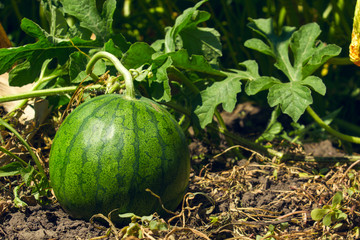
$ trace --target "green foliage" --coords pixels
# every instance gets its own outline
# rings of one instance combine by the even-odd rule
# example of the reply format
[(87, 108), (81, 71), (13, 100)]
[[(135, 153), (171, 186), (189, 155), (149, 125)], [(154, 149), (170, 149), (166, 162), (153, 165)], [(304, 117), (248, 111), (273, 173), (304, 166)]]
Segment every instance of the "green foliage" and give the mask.
[[(271, 77), (256, 79), (248, 82), (247, 94), (252, 95), (264, 90), (269, 90), (268, 97), (269, 106), (273, 107), (279, 105), (282, 111), (287, 114), (296, 122), (305, 111), (305, 110), (313, 101), (311, 94), (311, 90), (323, 95), (326, 93), (326, 88), (320, 77), (310, 75), (313, 73), (330, 58), (336, 56), (340, 53), (341, 49), (337, 45), (316, 44), (316, 39), (320, 33), (320, 27), (315, 23), (306, 24), (296, 31), (293, 27), (283, 27), (279, 35), (276, 35), (272, 19), (258, 19), (251, 22), (248, 26), (262, 36), (268, 41), (268, 45), (259, 39), (251, 39), (245, 42), (245, 46), (275, 58), (275, 67), (284, 73), (289, 82), (283, 82), (275, 78)], [(289, 47), (292, 51), (294, 61), (290, 61)]]
[(134, 236), (140, 239), (144, 237), (143, 232), (144, 228), (146, 228), (150, 229), (153, 233), (157, 235), (161, 231), (168, 230), (169, 226), (161, 219), (154, 215), (142, 216), (141, 217), (136, 215), (132, 213), (126, 213), (122, 214), (119, 214), (119, 217), (124, 219), (129, 218), (131, 219), (131, 223), (127, 226), (123, 227), (121, 231), (123, 235), (123, 238)]
[(317, 208), (312, 210), (311, 212), (311, 216), (314, 221), (321, 221), (324, 225), (329, 227), (333, 224), (332, 228), (337, 228), (341, 226), (343, 226), (342, 225), (341, 221), (345, 220), (347, 218), (347, 214), (342, 211), (342, 209), (341, 205), (343, 200), (343, 196), (342, 192), (337, 192), (334, 196), (332, 200), (332, 204), (330, 205), (324, 205), (321, 209)]

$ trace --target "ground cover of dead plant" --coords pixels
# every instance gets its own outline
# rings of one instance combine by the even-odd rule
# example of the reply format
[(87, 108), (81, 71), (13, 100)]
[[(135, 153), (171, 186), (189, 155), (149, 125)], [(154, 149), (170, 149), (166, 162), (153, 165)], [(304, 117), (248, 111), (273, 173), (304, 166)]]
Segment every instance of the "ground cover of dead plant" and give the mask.
[[(359, 235), (360, 214), (359, 175), (357, 166), (358, 162), (332, 164), (315, 162), (291, 161), (284, 163), (262, 157), (255, 153), (248, 158), (237, 162), (233, 166), (226, 169), (215, 169), (217, 158), (212, 159), (200, 169), (192, 172), (189, 190), (176, 214), (163, 219), (154, 217), (152, 222), (162, 223), (166, 226), (163, 230), (158, 230), (145, 221), (134, 219), (134, 223), (126, 226), (113, 226), (106, 224), (100, 224), (103, 230), (98, 229), (100, 223), (94, 224), (69, 218), (57, 204), (41, 207), (37, 205), (31, 206), (27, 209), (15, 209), (9, 198), (3, 196), (0, 205), (1, 220), (0, 235), (2, 239), (102, 239), (122, 239), (137, 239), (141, 236), (145, 239), (357, 239)], [(338, 207), (347, 217), (343, 220), (334, 219), (330, 226), (325, 226), (321, 221), (313, 221), (310, 214), (313, 209), (331, 205), (332, 199), (337, 192), (342, 192), (344, 199)], [(5, 183), (2, 179), (2, 189)]]
[[(0, 179), (0, 239), (163, 239), (167, 240), (180, 239), (347, 239), (358, 239), (360, 235), (360, 188), (359, 161), (357, 156), (347, 157), (328, 140), (304, 145), (288, 144), (281, 142), (272, 144), (277, 150), (296, 154), (284, 160), (272, 159), (238, 145), (234, 148), (241, 150), (245, 158), (236, 160), (222, 138), (218, 142), (211, 140), (206, 141), (193, 138), (190, 146), (193, 169), (191, 175), (189, 189), (177, 211), (162, 218), (158, 216), (133, 217), (133, 223), (120, 226), (115, 225), (105, 216), (98, 216), (91, 222), (70, 218), (55, 201), (45, 206), (38, 205), (24, 186), (19, 193), (19, 197), (29, 205), (25, 208), (15, 208), (13, 200), (13, 188), (20, 184), (20, 178), (8, 177)], [(21, 131), (32, 137), (31, 142), (36, 153), (44, 160), (43, 164), (47, 167), (48, 155), (51, 144), (51, 138), (55, 133), (55, 128), (49, 128), (50, 121), (36, 127), (36, 124), (24, 126)], [(26, 159), (26, 151), (18, 145), (16, 138), (6, 131), (2, 131), (2, 136), (6, 143), (5, 147)], [(319, 221), (314, 221), (311, 214), (315, 208), (327, 213)], [(342, 197), (336, 204), (332, 204), (335, 198), (340, 192)], [(2, 155), (1, 165), (11, 160)]]

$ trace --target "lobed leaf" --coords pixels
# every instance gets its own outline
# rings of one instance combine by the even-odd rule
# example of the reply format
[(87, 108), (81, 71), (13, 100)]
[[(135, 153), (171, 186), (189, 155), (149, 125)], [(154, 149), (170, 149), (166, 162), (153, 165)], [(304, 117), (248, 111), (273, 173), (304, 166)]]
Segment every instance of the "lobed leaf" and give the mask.
[(142, 42), (137, 42), (133, 44), (132, 44), (126, 53), (123, 55), (122, 62), (127, 69), (133, 68), (135, 69), (145, 64), (149, 64), (153, 63), (152, 56), (155, 52), (155, 50), (150, 46), (146, 43)]
[[(288, 115), (296, 122), (306, 109), (312, 102), (311, 92), (310, 89), (322, 95), (326, 94), (326, 87), (320, 78), (310, 75), (330, 58), (339, 54), (341, 50), (338, 46), (334, 45), (317, 44), (316, 40), (321, 32), (320, 28), (317, 23), (310, 23), (303, 26), (297, 31), (292, 27), (283, 27), (278, 35), (275, 31), (272, 19), (252, 19), (248, 26), (267, 40), (268, 44), (259, 39), (251, 39), (245, 42), (245, 46), (263, 53), (274, 57), (276, 61), (275, 66), (287, 76), (289, 82), (284, 83), (277, 79), (270, 77), (261, 77), (247, 83), (245, 90), (248, 95), (253, 95), (264, 90), (269, 89), (268, 98), (268, 102), (270, 106), (280, 105), (282, 112)], [(292, 52), (292, 58), (290, 58), (289, 48)]]
[(199, 2), (193, 7), (185, 10), (184, 10), (182, 14), (176, 18), (174, 26), (169, 29), (166, 34), (165, 39), (165, 52), (174, 52), (176, 49), (176, 39), (178, 35), (183, 29), (191, 27), (195, 27), (196, 25), (209, 19), (210, 18), (210, 14), (204, 11), (200, 12), (197, 10), (203, 3), (207, 1), (208, 0), (203, 0)]
[(113, 33), (112, 25), (113, 19), (113, 15), (115, 11), (116, 7), (116, 0), (108, 0), (104, 1), (102, 8), (102, 12), (100, 14), (96, 6), (96, 0), (80, 0), (76, 1), (72, 0), (61, 0), (62, 5), (65, 12), (77, 18), (80, 22), (80, 26), (84, 27), (92, 32), (96, 35), (97, 39), (100, 39), (104, 42), (108, 41)]
[(220, 40), (220, 36), (219, 32), (212, 28), (200, 28), (190, 27), (192, 28), (187, 28), (182, 31), (181, 34), (182, 43), (180, 47), (186, 49), (190, 55), (203, 55), (209, 63), (217, 64), (217, 59), (222, 56), (222, 48)]
[[(217, 59), (222, 56), (222, 50), (219, 32), (212, 28), (197, 27), (198, 24), (206, 21), (210, 18), (211, 14), (205, 11), (196, 10), (207, 0), (204, 0), (197, 3), (194, 7), (186, 9), (176, 20), (174, 26), (167, 29), (164, 42), (164, 49), (166, 53), (176, 52), (177, 50), (186, 49), (190, 55), (203, 55), (208, 62), (213, 64), (217, 64)], [(157, 46), (162, 42), (157, 41)]]
[(246, 47), (257, 51), (270, 56), (275, 57), (274, 53), (270, 47), (270, 46), (265, 43), (262, 40), (255, 38), (251, 39), (250, 39), (246, 41), (245, 40), (244, 46)]
[(21, 28), (28, 34), (39, 39), (36, 43), (14, 48), (8, 48), (0, 49), (0, 74), (1, 74), (7, 71), (17, 62), (23, 61), (10, 71), (9, 78), (9, 84), (12, 86), (22, 86), (32, 82), (37, 78), (40, 72), (42, 64), (46, 59), (56, 58), (61, 65), (65, 63), (72, 52), (78, 51), (78, 49), (74, 47), (74, 45), (81, 49), (89, 49), (101, 47), (100, 43), (98, 41), (84, 40), (78, 38), (68, 39), (62, 39), (51, 36), (39, 26), (30, 20), (24, 18), (21, 24)]
[(276, 84), (269, 88), (268, 98), (268, 102), (271, 107), (278, 105), (280, 105), (282, 112), (289, 115), (296, 123), (300, 117), (305, 111), (308, 106), (313, 102), (310, 89), (298, 82), (290, 82), (288, 83), (284, 83)]
[(281, 81), (273, 77), (272, 77), (262, 76), (264, 77), (259, 77), (256, 79), (252, 81), (248, 81), (246, 84), (245, 88), (245, 92), (249, 95), (254, 95), (261, 91), (269, 89), (271, 87), (276, 84), (281, 84)]
[(237, 99), (237, 95), (241, 90), (241, 83), (240, 81), (241, 77), (237, 77), (236, 75), (232, 75), (227, 77), (226, 79), (220, 82), (216, 82), (209, 87), (204, 90), (200, 93), (201, 99), (201, 104), (196, 108), (194, 112), (197, 116), (199, 120), (201, 128), (205, 128), (207, 124), (211, 123), (214, 115), (215, 109), (219, 104), (223, 105), (224, 110), (230, 112), (234, 109)]
[(322, 80), (318, 77), (314, 76), (308, 76), (308, 77), (301, 81), (301, 84), (309, 87), (314, 91), (315, 91), (324, 96), (326, 92), (326, 87)]
[(178, 51), (162, 55), (157, 58), (166, 58), (168, 55), (173, 61), (173, 65), (181, 69), (185, 69), (191, 71), (199, 72), (212, 75), (225, 77), (227, 75), (226, 74), (218, 70), (213, 68), (207, 61), (204, 56), (198, 55), (193, 55), (189, 56), (187, 50), (183, 49)]
[(198, 105), (194, 111), (199, 120), (201, 128), (205, 128), (207, 124), (211, 123), (213, 118), (214, 113), (216, 108), (220, 103), (226, 112), (232, 112), (234, 108), (237, 101), (237, 94), (241, 92), (241, 84), (240, 80), (247, 79), (247, 80), (252, 79), (258, 77), (258, 68), (256, 62), (251, 60), (248, 60), (240, 64), (246, 68), (246, 71), (236, 70), (231, 70), (234, 72), (227, 72), (227, 77), (222, 81), (213, 83), (211, 86), (200, 92), (200, 99)]
[(166, 61), (161, 61), (157, 60), (153, 62), (151, 68), (154, 75), (153, 77), (149, 79), (149, 86), (152, 88), (151, 97), (157, 101), (163, 101), (167, 102), (171, 100), (171, 88), (169, 83), (169, 79), (167, 74), (167, 70), (173, 63), (172, 59), (169, 57), (164, 60)]

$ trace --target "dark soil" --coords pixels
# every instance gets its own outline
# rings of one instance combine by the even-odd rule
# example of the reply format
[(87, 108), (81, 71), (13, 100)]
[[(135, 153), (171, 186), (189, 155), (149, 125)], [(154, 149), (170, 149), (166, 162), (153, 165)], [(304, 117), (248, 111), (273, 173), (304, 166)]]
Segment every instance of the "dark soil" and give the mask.
[(104, 232), (96, 228), (89, 223), (81, 220), (76, 220), (72, 219), (62, 210), (58, 204), (40, 207), (42, 206), (31, 206), (22, 211), (13, 207), (3, 216), (2, 226), (0, 226), (0, 233), (1, 239), (28, 240), (51, 239), (87, 239), (98, 236), (104, 235)]

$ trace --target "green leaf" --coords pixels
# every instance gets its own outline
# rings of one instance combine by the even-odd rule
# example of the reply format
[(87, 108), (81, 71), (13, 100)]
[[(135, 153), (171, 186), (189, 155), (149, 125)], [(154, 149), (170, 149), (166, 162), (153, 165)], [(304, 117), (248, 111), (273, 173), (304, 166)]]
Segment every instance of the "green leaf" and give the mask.
[[(285, 26), (280, 30), (281, 34), (277, 35), (273, 25), (273, 20), (269, 18), (270, 19), (251, 19), (251, 21), (248, 25), (249, 27), (267, 39), (269, 44), (268, 48), (263, 44), (260, 45), (260, 49), (262, 52), (265, 48), (268, 55), (270, 48), (273, 53), (274, 58), (275, 57), (276, 61), (275, 66), (279, 69), (284, 72), (284, 73), (289, 79), (293, 80), (293, 68), (290, 61), (288, 53), (288, 49), (291, 37), (295, 29), (296, 28), (292, 27)], [(254, 47), (252, 42), (250, 46)]]
[(339, 54), (341, 50), (341, 48), (335, 45), (326, 45), (322, 43), (317, 45), (316, 40), (319, 35), (320, 35), (321, 31), (319, 25), (316, 23), (310, 23), (303, 26), (297, 31), (293, 33), (292, 39), (290, 43), (290, 47), (294, 55), (294, 69), (293, 80), (301, 80), (305, 78), (311, 74), (323, 64), (330, 58)]
[(67, 40), (53, 37), (48, 34), (35, 23), (25, 18), (21, 21), (21, 28), (28, 34), (39, 39), (36, 43), (13, 48), (6, 48), (0, 49), (0, 74), (1, 74), (9, 70), (16, 62), (23, 61), (10, 71), (9, 80), (9, 84), (12, 86), (22, 86), (32, 82), (38, 77), (43, 63), (46, 59), (50, 59), (56, 57), (60, 65), (64, 64), (67, 60), (72, 52), (78, 51), (73, 45), (73, 44), (82, 49), (90, 49), (100, 47), (99, 42), (88, 40), (83, 40), (78, 38), (68, 39)]
[(0, 177), (12, 176), (20, 174), (20, 170), (24, 167), (21, 163), (17, 162), (12, 162), (10, 163), (5, 165), (1, 167), (0, 168)]
[(104, 42), (108, 41), (113, 33), (112, 25), (113, 21), (113, 15), (115, 11), (116, 7), (116, 0), (108, 0), (104, 1), (102, 8), (102, 12), (100, 14), (96, 5), (96, 0), (76, 0), (78, 1), (70, 0), (62, 0), (61, 2), (63, 6), (65, 12), (75, 17), (80, 20), (80, 26), (85, 28), (89, 30), (95, 34), (97, 38), (102, 40)]
[(347, 214), (343, 212), (340, 210), (339, 211), (335, 211), (335, 215), (337, 220), (340, 221), (345, 220), (347, 218)]
[(253, 60), (247, 60), (243, 62), (238, 65), (246, 69), (244, 70), (246, 71), (236, 70), (232, 69), (233, 72), (237, 72), (236, 73), (241, 75), (242, 79), (247, 79), (245, 80), (253, 81), (260, 77), (259, 73), (258, 72), (258, 64)]
[(335, 229), (339, 228), (344, 224), (342, 223), (338, 223), (336, 224), (331, 228)]
[(149, 222), (155, 217), (153, 215), (149, 215), (147, 216), (142, 216), (141, 219), (142, 222)]
[(323, 224), (326, 226), (330, 226), (332, 222), (333, 216), (334, 218), (334, 213), (332, 212), (330, 212), (324, 216), (323, 220)]
[(302, 68), (309, 59), (310, 59), (314, 52), (316, 38), (320, 35), (321, 31), (319, 26), (315, 23), (310, 23), (303, 26), (297, 31), (293, 34), (291, 44), (290, 42), (290, 47), (294, 55), (294, 72), (292, 78), (294, 81), (298, 80), (302, 80)]
[(115, 43), (113, 39), (110, 39), (109, 41), (104, 44), (103, 50), (112, 54), (118, 58), (121, 58), (123, 56), (123, 52)]
[(20, 173), (22, 177), (24, 182), (25, 182), (26, 186), (30, 186), (31, 183), (34, 178), (34, 174), (35, 170), (33, 166), (29, 164), (28, 165), (26, 168), (22, 168), (20, 169)]
[(342, 192), (337, 192), (334, 196), (332, 200), (332, 207), (335, 208), (339, 206), (337, 205), (340, 205), (343, 199), (343, 195)]
[(150, 46), (146, 43), (142, 42), (137, 42), (133, 44), (132, 44), (121, 60), (125, 67), (128, 69), (132, 68), (135, 69), (145, 64), (149, 64), (153, 63), (152, 56), (155, 52), (155, 50)]
[(220, 40), (220, 36), (219, 32), (212, 28), (200, 28), (190, 27), (192, 28), (187, 28), (183, 30), (180, 34), (182, 41), (179, 41), (182, 43), (179, 49), (183, 48), (187, 50), (190, 55), (203, 55), (209, 63), (217, 64), (217, 59), (222, 56), (222, 48)]
[(50, 25), (50, 35), (55, 36), (64, 36), (68, 34), (68, 30), (69, 28), (63, 12), (61, 7), (59, 5), (58, 1), (41, 1), (42, 8), (45, 16)]
[(311, 211), (311, 217), (314, 221), (318, 221), (322, 220), (327, 213), (329, 213), (330, 210), (328, 209), (320, 209), (316, 208)]
[[(89, 78), (86, 80), (91, 80), (85, 71), (88, 60), (87, 56), (80, 52), (75, 52), (70, 55), (70, 62), (69, 71), (70, 79), (72, 83), (79, 83), (83, 81), (87, 78)], [(105, 73), (106, 69), (106, 65), (105, 65), (104, 61), (101, 60), (96, 62), (94, 66), (93, 73), (97, 75), (101, 75)]]
[(167, 102), (171, 100), (171, 90), (167, 73), (167, 69), (171, 66), (173, 62), (171, 58), (169, 57), (164, 61), (158, 61), (160, 60), (154, 61), (151, 67), (152, 71), (154, 75), (149, 81), (150, 88), (152, 89), (151, 95), (154, 100), (159, 101), (165, 101)]
[(269, 46), (261, 40), (256, 38), (252, 39), (250, 39), (246, 41), (245, 40), (244, 46), (246, 47), (257, 51), (270, 56), (275, 57), (275, 56), (273, 52)]
[(331, 58), (339, 55), (342, 49), (338, 46), (333, 44), (326, 44), (322, 43), (317, 46), (317, 47), (314, 51), (314, 52), (311, 58), (306, 65), (302, 68), (303, 76), (304, 78), (310, 75), (314, 72), (327, 61)]
[(298, 82), (290, 82), (286, 83), (276, 84), (270, 87), (268, 95), (268, 101), (270, 106), (273, 107), (277, 105), (280, 105), (282, 112), (289, 115), (296, 123), (300, 117), (305, 111), (308, 106), (313, 102), (310, 89)]
[(19, 208), (23, 208), (28, 206), (25, 202), (20, 199), (18, 192), (20, 188), (19, 184), (18, 186), (14, 187), (13, 191), (14, 195), (14, 200), (13, 200), (15, 207)]
[(239, 64), (246, 69), (244, 70), (231, 69), (232, 72), (221, 72), (222, 74), (226, 74), (227, 76), (224, 80), (217, 82), (213, 83), (212, 85), (201, 92), (200, 95), (199, 105), (195, 108), (195, 113), (199, 119), (200, 125), (203, 128), (212, 121), (215, 109), (221, 103), (225, 111), (232, 112), (235, 106), (237, 99), (237, 94), (241, 92), (241, 84), (240, 80), (253, 80), (259, 77), (258, 70), (258, 66), (256, 62), (252, 60), (247, 60)]
[(326, 87), (322, 80), (318, 77), (314, 76), (308, 76), (308, 77), (301, 81), (301, 84), (309, 87), (314, 91), (315, 91), (324, 96), (326, 92)]
[(224, 80), (220, 82), (216, 82), (209, 87), (204, 90), (200, 92), (201, 99), (201, 103), (194, 111), (198, 118), (202, 128), (205, 128), (207, 124), (211, 123), (212, 121), (215, 109), (221, 103), (224, 109), (224, 110), (230, 112), (234, 109), (237, 99), (237, 95), (241, 90), (241, 83), (240, 81), (241, 77), (234, 74), (229, 76)]
[(282, 124), (279, 122), (275, 122), (275, 123), (269, 126), (262, 134), (257, 140), (257, 141), (261, 141), (265, 140), (268, 141), (272, 141), (283, 129)]
[(174, 26), (169, 29), (166, 33), (165, 40), (165, 51), (166, 53), (170, 52), (174, 52), (176, 49), (176, 39), (178, 35), (183, 29), (188, 28), (194, 27), (198, 24), (207, 20), (210, 18), (210, 14), (206, 12), (202, 11), (201, 12), (197, 10), (203, 3), (207, 1), (208, 0), (204, 0), (199, 2), (193, 7), (185, 10), (184, 9), (183, 13), (176, 18)]
[(171, 57), (174, 66), (178, 68), (207, 74), (212, 75), (224, 77), (226, 76), (226, 74), (218, 70), (213, 68), (207, 61), (204, 56), (198, 55), (192, 55), (190, 58), (187, 50), (184, 49), (166, 54), (155, 55), (153, 56), (154, 60), (162, 60), (162, 61), (168, 57)]
[(261, 91), (269, 89), (271, 87), (276, 84), (280, 84), (281, 82), (281, 81), (273, 77), (269, 77), (265, 76), (263, 77), (259, 77), (256, 79), (252, 81), (248, 81), (246, 84), (245, 88), (245, 92), (249, 95), (254, 95)]
[(137, 216), (133, 213), (125, 213), (121, 214), (119, 214), (117, 215), (121, 218), (130, 218), (135, 217)]

